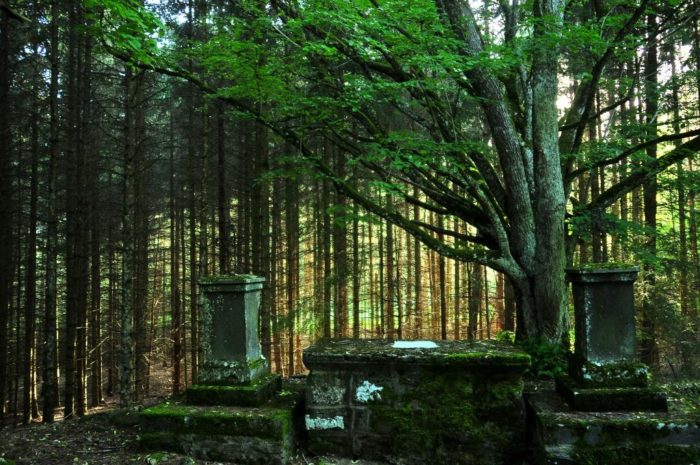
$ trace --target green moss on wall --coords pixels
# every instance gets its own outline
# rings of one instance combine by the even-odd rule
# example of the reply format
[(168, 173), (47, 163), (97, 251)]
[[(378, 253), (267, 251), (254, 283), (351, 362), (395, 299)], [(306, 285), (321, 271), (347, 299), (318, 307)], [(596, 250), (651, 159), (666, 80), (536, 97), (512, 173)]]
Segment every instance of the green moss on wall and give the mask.
[(633, 464), (646, 465), (689, 465), (700, 461), (700, 449), (693, 447), (683, 447), (660, 444), (637, 444), (620, 447), (610, 447), (600, 446), (592, 447), (581, 442), (574, 447), (573, 457), (578, 465), (629, 465)]
[[(372, 430), (391, 438), (391, 453), (400, 456), (411, 456), (438, 463), (490, 464), (503, 451), (513, 448), (513, 432), (507, 429), (518, 425), (509, 425), (504, 429), (503, 418), (498, 422), (492, 420), (490, 413), (516, 407), (522, 387), (519, 381), (513, 382), (505, 381), (494, 383), (490, 381), (484, 384), (488, 389), (473, 388), (479, 384), (469, 377), (459, 375), (451, 376), (433, 376), (426, 374), (418, 384), (402, 393), (397, 393), (385, 387), (382, 393), (382, 402), (370, 404)], [(460, 457), (458, 462), (454, 462), (455, 457)]]

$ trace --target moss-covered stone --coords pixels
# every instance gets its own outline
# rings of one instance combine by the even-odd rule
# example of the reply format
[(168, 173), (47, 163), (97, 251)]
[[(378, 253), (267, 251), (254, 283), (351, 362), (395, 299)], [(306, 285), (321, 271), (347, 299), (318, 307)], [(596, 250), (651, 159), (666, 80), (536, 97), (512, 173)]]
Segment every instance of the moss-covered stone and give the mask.
[(264, 282), (266, 278), (255, 275), (249, 274), (239, 274), (235, 275), (218, 275), (199, 278), (198, 283), (201, 285), (228, 284), (243, 284)]
[(281, 387), (281, 379), (279, 375), (268, 374), (260, 377), (248, 384), (238, 385), (193, 385), (189, 387), (186, 392), (187, 404), (194, 405), (217, 405), (240, 406), (257, 406), (261, 405), (271, 398)]
[(413, 463), (492, 464), (508, 463), (511, 458), (522, 454), (524, 446), (524, 411), (522, 401), (522, 374), (529, 364), (530, 357), (507, 343), (452, 341), (436, 341), (432, 344), (416, 344), (417, 348), (394, 347), (392, 341), (362, 341), (328, 340), (315, 345), (305, 352), (305, 362), (311, 371), (308, 382), (307, 407), (310, 451), (316, 453), (335, 453), (371, 459), (386, 459), (406, 464)]
[(613, 447), (592, 447), (585, 444), (580, 444), (573, 447), (572, 459), (579, 465), (628, 465), (632, 464), (655, 465), (690, 465), (696, 463), (700, 460), (700, 449), (690, 446), (672, 446), (661, 444), (641, 444)]
[(393, 347), (393, 340), (322, 339), (304, 351), (304, 363), (310, 370), (319, 363), (326, 366), (330, 364), (345, 365), (362, 363), (367, 364), (410, 364), (426, 366), (450, 366), (492, 368), (498, 371), (509, 368), (517, 372), (523, 372), (530, 364), (530, 356), (506, 341), (435, 341), (437, 348), (418, 348), (398, 349)]
[(640, 410), (667, 411), (667, 402), (665, 394), (659, 390), (652, 387), (600, 387), (592, 388), (581, 385), (568, 376), (563, 375), (556, 378), (556, 390), (574, 409), (584, 411), (621, 411), (628, 410), (633, 411)]
[(627, 387), (647, 387), (652, 376), (647, 366), (641, 362), (631, 361), (625, 361), (601, 364), (592, 363), (571, 355), (569, 358), (569, 375), (579, 386), (591, 388), (606, 387), (604, 388)]
[(579, 465), (596, 464), (652, 464), (686, 465), (697, 462), (700, 451), (700, 415), (690, 415), (673, 409), (669, 412), (641, 412), (637, 411), (617, 412), (575, 412), (551, 390), (527, 394), (528, 420), (538, 464), (566, 463)]
[(217, 434), (244, 435), (258, 437), (278, 438), (291, 427), (287, 424), (291, 422), (291, 412), (283, 409), (253, 408), (242, 408), (222, 406), (209, 407), (193, 406), (167, 402), (141, 411), (141, 423), (145, 430), (157, 431), (188, 432), (200, 434)]
[(140, 413), (140, 422), (142, 427), (141, 442), (142, 446), (148, 449), (180, 451), (201, 458), (213, 460), (222, 460), (249, 464), (285, 463), (293, 450), (298, 425), (294, 423), (303, 413), (302, 395), (296, 389), (280, 392), (259, 407), (207, 406), (196, 406), (173, 402), (168, 402), (146, 409)]
[(166, 432), (146, 432), (141, 435), (141, 443), (144, 448), (155, 450), (169, 450), (187, 454), (201, 459), (241, 463), (249, 465), (283, 465), (287, 463), (293, 452), (293, 443), (289, 437), (286, 441), (276, 441), (269, 439), (246, 436), (239, 436), (224, 434), (214, 436), (205, 434), (185, 433)]
[(494, 389), (480, 390), (474, 379), (454, 373), (447, 376), (426, 373), (422, 381), (400, 393), (389, 390), (382, 392), (384, 401), (369, 404), (371, 430), (385, 437), (389, 455), (407, 457), (418, 462), (478, 464), (501, 463), (503, 452), (514, 447), (514, 443), (521, 439), (511, 426), (505, 426), (501, 422), (507, 418), (513, 419), (513, 412), (519, 412), (520, 383), (484, 383)]

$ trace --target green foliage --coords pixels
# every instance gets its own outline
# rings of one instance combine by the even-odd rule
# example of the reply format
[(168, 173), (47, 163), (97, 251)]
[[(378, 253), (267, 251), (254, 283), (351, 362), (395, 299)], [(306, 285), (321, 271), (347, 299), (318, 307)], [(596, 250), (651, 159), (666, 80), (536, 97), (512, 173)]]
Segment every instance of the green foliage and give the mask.
[(159, 46), (158, 39), (163, 37), (165, 29), (161, 21), (138, 0), (86, 0), (84, 3), (87, 10), (87, 17), (94, 26), (93, 33), (101, 38), (104, 45), (112, 51), (131, 58), (135, 61), (147, 65), (155, 64)]
[(566, 356), (566, 351), (561, 344), (554, 344), (543, 338), (536, 337), (527, 339), (518, 343), (522, 349), (531, 356), (531, 365), (527, 373), (529, 375), (538, 378), (552, 378), (557, 375), (565, 373), (567, 365)]
[(503, 330), (496, 335), (496, 339), (499, 341), (505, 341), (510, 343), (514, 343), (515, 341), (515, 334), (513, 331)]
[(168, 459), (168, 453), (164, 452), (154, 452), (145, 456), (145, 463), (149, 465), (156, 465)]

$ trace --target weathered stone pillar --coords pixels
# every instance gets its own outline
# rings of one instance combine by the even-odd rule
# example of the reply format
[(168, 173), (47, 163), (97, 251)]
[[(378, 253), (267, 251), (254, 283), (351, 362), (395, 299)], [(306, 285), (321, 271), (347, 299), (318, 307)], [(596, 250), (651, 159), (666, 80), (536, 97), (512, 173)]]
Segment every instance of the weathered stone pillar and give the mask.
[(259, 339), (258, 322), (261, 292), (265, 278), (251, 275), (233, 275), (202, 278), (199, 282), (204, 303), (202, 317), (202, 341), (204, 356), (203, 364), (199, 372), (199, 383), (209, 385), (225, 385), (246, 384), (268, 372), (268, 362), (262, 355)]
[(638, 272), (638, 267), (610, 267), (573, 269), (567, 270), (567, 279), (572, 283), (574, 300), (575, 322), (575, 351), (569, 362), (569, 375), (557, 378), (557, 391), (568, 400), (572, 407), (581, 410), (612, 410), (645, 409), (662, 410), (666, 408), (665, 396), (648, 388), (649, 372), (647, 366), (637, 360), (633, 285)]
[(638, 272), (638, 267), (620, 269), (601, 269), (591, 270), (585, 269), (567, 270), (567, 276), (572, 285), (575, 316), (575, 356), (594, 365), (604, 365), (623, 362), (633, 362), (636, 358), (634, 299), (633, 285)]

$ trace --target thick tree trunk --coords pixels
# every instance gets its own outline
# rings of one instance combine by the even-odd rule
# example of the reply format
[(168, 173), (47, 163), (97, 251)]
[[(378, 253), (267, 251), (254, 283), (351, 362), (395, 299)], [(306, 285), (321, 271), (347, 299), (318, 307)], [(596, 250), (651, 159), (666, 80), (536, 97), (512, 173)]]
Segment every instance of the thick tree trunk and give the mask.
[[(562, 337), (564, 326), (561, 320), (566, 313), (562, 311), (566, 306), (564, 271), (565, 265), (565, 230), (564, 226), (566, 195), (565, 197), (558, 140), (557, 87), (558, 52), (556, 47), (536, 47), (533, 61), (532, 80), (533, 104), (533, 136), (535, 184), (536, 199), (534, 208), (535, 236), (536, 241), (534, 265), (527, 284), (521, 280), (517, 284), (519, 299), (526, 325), (525, 332), (529, 333), (534, 318), (536, 321), (536, 333), (554, 342)], [(541, 37), (559, 30), (562, 21), (564, 2), (560, 0), (536, 0), (534, 4), (535, 17), (552, 19), (536, 22), (535, 35)]]

